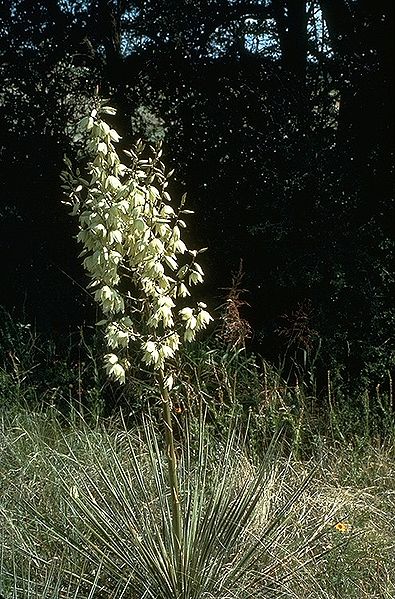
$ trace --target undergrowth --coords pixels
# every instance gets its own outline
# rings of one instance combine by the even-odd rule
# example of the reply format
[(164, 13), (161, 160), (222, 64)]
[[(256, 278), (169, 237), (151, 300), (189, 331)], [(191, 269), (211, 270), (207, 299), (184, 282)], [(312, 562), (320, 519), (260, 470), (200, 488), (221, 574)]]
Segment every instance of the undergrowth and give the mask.
[[(350, 395), (344, 392), (343, 387), (332, 371), (328, 369), (325, 384), (317, 385), (312, 364), (303, 360), (298, 365), (297, 374), (288, 372), (284, 365), (276, 367), (242, 347), (237, 349), (213, 335), (204, 342), (195, 342), (180, 352), (173, 391), (173, 410), (182, 424), (183, 417), (195, 417), (206, 411), (208, 425), (217, 434), (226, 436), (230, 421), (236, 417), (248, 432), (249, 441), (259, 449), (281, 429), (289, 450), (308, 455), (327, 445), (352, 443), (356, 447), (366, 444), (379, 445), (394, 437), (395, 417), (392, 378), (389, 372), (383, 373), (382, 384), (364, 388), (358, 394)], [(160, 412), (160, 401), (150, 373), (143, 368), (140, 363), (132, 364), (127, 383), (121, 388), (107, 380), (97, 359), (102, 353), (101, 339), (91, 327), (73, 334), (60, 346), (51, 340), (41, 338), (30, 324), (16, 322), (4, 311), (0, 325), (0, 407), (54, 405), (68, 420), (76, 409), (88, 419), (110, 416), (122, 408), (127, 424), (141, 423), (141, 417), (149, 407), (153, 417)]]
[[(187, 515), (185, 526), (189, 541), (187, 597), (295, 597), (372, 599), (393, 596), (395, 527), (394, 444), (383, 448), (365, 447), (363, 452), (350, 447), (328, 448), (321, 456), (307, 461), (281, 455), (279, 438), (259, 459), (250, 454), (241, 430), (234, 426), (226, 441), (218, 442), (209, 431), (189, 431), (181, 450), (181, 487)], [(89, 425), (81, 416), (67, 427), (54, 407), (38, 412), (23, 410), (3, 414), (0, 438), (1, 459), (0, 528), (1, 532), (0, 589), (6, 599), (72, 598), (171, 597), (171, 539), (167, 525), (168, 489), (163, 469), (163, 455), (156, 442), (155, 425), (148, 420), (144, 426), (127, 429), (118, 418)], [(232, 571), (236, 562), (243, 565), (239, 576)]]
[[(184, 598), (286, 597), (320, 599), (388, 599), (395, 594), (395, 525), (394, 418), (391, 402), (391, 380), (349, 402), (329, 374), (326, 387), (319, 390), (301, 364), (297, 381), (243, 348), (235, 349), (214, 338), (182, 352), (173, 399), (173, 413), (179, 424), (177, 436), (187, 552), (184, 556)], [(0, 395), (1, 417), (0, 440), (0, 593), (7, 599), (130, 599), (171, 597), (174, 572), (172, 540), (169, 531), (169, 490), (163, 467), (163, 453), (156, 432), (159, 425), (159, 395), (148, 374), (135, 366), (130, 381), (122, 391), (105, 381), (94, 357), (100, 354), (93, 334), (74, 335), (62, 348), (39, 337), (31, 327), (4, 315), (0, 335)]]

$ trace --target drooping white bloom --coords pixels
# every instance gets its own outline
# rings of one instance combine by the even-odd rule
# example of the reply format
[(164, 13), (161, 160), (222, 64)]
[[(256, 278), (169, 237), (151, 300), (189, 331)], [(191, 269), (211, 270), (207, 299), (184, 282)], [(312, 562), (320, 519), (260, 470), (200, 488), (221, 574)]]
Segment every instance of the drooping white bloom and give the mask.
[(125, 383), (125, 375), (126, 375), (124, 367), (119, 362), (118, 357), (114, 354), (108, 354), (104, 356), (105, 368), (108, 375), (116, 380), (122, 384)]
[(196, 321), (197, 319), (196, 329), (200, 330), (210, 323), (213, 319), (211, 315), (205, 310), (200, 310), (197, 315)]
[[(105, 316), (105, 336), (109, 350), (125, 354), (133, 347), (133, 352), (139, 345), (145, 363), (157, 370), (163, 370), (167, 362), (173, 358), (178, 350), (182, 339), (189, 341), (212, 320), (205, 306), (177, 308), (176, 300), (191, 295), (188, 286), (203, 282), (203, 271), (196, 261), (198, 252), (189, 250), (181, 237), (181, 230), (187, 226), (179, 217), (192, 211), (174, 209), (170, 195), (165, 190), (168, 184), (159, 149), (151, 158), (141, 157), (145, 147), (139, 142), (126, 155), (131, 158), (130, 165), (121, 161), (115, 145), (122, 137), (103, 119), (101, 115), (115, 115), (116, 110), (109, 106), (101, 106), (93, 110), (77, 124), (77, 138), (86, 145), (81, 149), (81, 158), (85, 160), (86, 153), (91, 157), (83, 177), (77, 169), (74, 173), (70, 160), (65, 159), (67, 170), (62, 177), (69, 190), (69, 202), (75, 215), (79, 216), (80, 229), (77, 238), (82, 245), (83, 264), (90, 278), (89, 288), (94, 288), (94, 298), (100, 305)], [(124, 383), (127, 361), (113, 352), (105, 355), (105, 369), (110, 376)], [(166, 378), (167, 388), (172, 388), (173, 381), (170, 375)], [(192, 264), (186, 264), (186, 255), (192, 256)]]
[(193, 315), (193, 311), (192, 308), (188, 307), (186, 307), (178, 311), (184, 321), (188, 321)]

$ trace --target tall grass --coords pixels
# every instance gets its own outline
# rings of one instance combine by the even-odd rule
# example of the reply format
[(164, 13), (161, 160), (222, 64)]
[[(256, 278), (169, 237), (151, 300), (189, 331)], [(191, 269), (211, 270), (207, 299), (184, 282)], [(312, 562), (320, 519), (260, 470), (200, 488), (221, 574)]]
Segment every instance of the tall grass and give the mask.
[[(7, 598), (132, 597), (188, 597), (311, 597), (390, 598), (394, 591), (395, 496), (394, 447), (363, 452), (329, 449), (324, 459), (306, 463), (291, 457), (284, 459), (272, 448), (261, 461), (253, 460), (235, 433), (221, 444), (207, 433), (190, 434), (179, 457), (186, 544), (181, 573), (176, 571), (169, 505), (170, 496), (163, 458), (153, 423), (128, 431), (119, 421), (88, 426), (83, 420), (65, 429), (55, 409), (40, 413), (22, 412), (3, 418), (1, 437), (1, 543), (0, 592)], [(336, 523), (347, 523), (346, 531), (337, 530)]]
[[(357, 395), (349, 396), (342, 387), (335, 372), (329, 370), (319, 386), (315, 377), (315, 360), (301, 360), (291, 377), (284, 363), (278, 368), (244, 349), (234, 349), (213, 337), (183, 349), (180, 356), (175, 388), (172, 393), (174, 407), (182, 420), (184, 414), (197, 416), (204, 410), (208, 413), (207, 422), (217, 434), (226, 436), (230, 421), (236, 414), (249, 431), (249, 441), (255, 442), (258, 450), (281, 429), (284, 433), (289, 448), (309, 456), (320, 447), (349, 443), (358, 446), (364, 443), (381, 444), (394, 437), (395, 429), (395, 416), (392, 379), (389, 372), (383, 372), (382, 384), (364, 388)], [(151, 376), (138, 364), (132, 365), (129, 380), (122, 390), (107, 381), (97, 360), (101, 350), (100, 343), (91, 329), (74, 335), (59, 348), (52, 340), (40, 338), (29, 323), (19, 323), (3, 312), (0, 319), (0, 406), (19, 406), (25, 402), (30, 406), (54, 405), (69, 419), (75, 410), (84, 413), (86, 418), (108, 416), (122, 408), (128, 423), (141, 422), (141, 416), (149, 407), (154, 417), (161, 415), (161, 405)]]
[[(222, 599), (256, 597), (388, 599), (395, 594), (395, 473), (394, 424), (388, 384), (361, 399), (361, 411), (350, 408), (332, 381), (319, 399), (301, 376), (297, 384), (290, 384), (285, 375), (244, 350), (235, 351), (217, 342), (196, 345), (183, 355), (174, 393), (174, 412), (179, 421), (177, 444), (184, 545), (180, 562), (175, 551), (171, 517), (170, 490), (165, 470), (165, 457), (158, 432), (160, 407), (159, 392), (137, 368), (123, 397), (102, 383), (90, 345), (83, 339), (84, 359), (72, 351), (68, 360), (59, 358), (55, 345), (46, 350), (31, 328), (10, 323), (6, 337), (0, 335), (1, 374), (0, 477), (0, 593), (7, 599), (127, 598)], [(112, 416), (103, 410), (103, 397), (113, 404)], [(141, 405), (150, 406), (151, 417), (143, 419)], [(57, 367), (71, 383), (57, 377)]]

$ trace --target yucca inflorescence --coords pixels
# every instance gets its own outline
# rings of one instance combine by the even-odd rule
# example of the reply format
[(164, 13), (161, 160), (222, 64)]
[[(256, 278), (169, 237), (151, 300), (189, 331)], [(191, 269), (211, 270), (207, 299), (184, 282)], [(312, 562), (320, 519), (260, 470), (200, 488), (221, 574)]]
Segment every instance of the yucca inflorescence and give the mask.
[[(167, 188), (172, 172), (166, 173), (160, 146), (147, 148), (142, 142), (137, 142), (133, 148), (124, 152), (126, 161), (122, 161), (116, 147), (121, 138), (117, 132), (103, 119), (103, 115), (115, 116), (116, 112), (111, 106), (99, 105), (78, 123), (75, 141), (81, 143), (77, 158), (86, 164), (84, 172), (73, 168), (69, 159), (65, 158), (67, 169), (62, 175), (73, 215), (78, 215), (80, 228), (77, 239), (83, 246), (83, 264), (91, 279), (89, 287), (94, 289), (94, 298), (101, 306), (104, 316), (99, 324), (104, 325), (109, 352), (105, 357), (107, 374), (123, 383), (128, 365), (127, 354), (132, 346), (141, 350), (143, 361), (158, 371), (164, 371), (165, 363), (175, 355), (182, 341), (190, 342), (212, 319), (202, 302), (193, 307), (179, 305), (179, 301), (190, 295), (189, 287), (203, 281), (203, 272), (196, 259), (201, 251), (189, 250), (181, 238), (181, 230), (186, 227), (184, 215), (192, 212), (184, 209), (185, 195), (181, 201), (181, 205), (175, 209)], [(172, 386), (171, 372), (164, 381), (168, 389)]]

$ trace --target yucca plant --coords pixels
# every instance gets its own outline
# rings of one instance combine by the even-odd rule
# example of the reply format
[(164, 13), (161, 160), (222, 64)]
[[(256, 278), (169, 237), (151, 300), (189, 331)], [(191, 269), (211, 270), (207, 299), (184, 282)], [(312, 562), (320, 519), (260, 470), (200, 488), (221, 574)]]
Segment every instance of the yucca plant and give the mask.
[[(266, 526), (295, 493), (313, 467), (291, 458), (288, 462), (274, 451), (261, 464), (249, 457), (241, 434), (234, 432), (232, 441), (220, 442), (203, 427), (192, 421), (190, 433), (185, 433), (180, 468), (181, 504), (187, 521), (191, 519), (185, 506), (194, 504), (192, 494), (199, 474), (205, 479), (204, 495), (197, 492), (196, 513), (203, 505), (202, 522), (211, 511), (220, 514), (225, 511), (214, 507), (224, 495), (237, 500), (243, 483), (251, 484), (261, 467), (268, 473), (263, 480), (260, 499), (244, 532), (239, 528), (240, 551), (248, 551), (259, 538), (262, 553), (255, 552), (256, 563), (250, 562), (251, 571), (218, 592), (220, 597), (247, 597), (253, 592), (260, 599), (271, 595), (310, 599), (326, 599), (343, 596), (368, 599), (394, 596), (394, 502), (394, 447), (359, 450), (327, 446), (316, 473), (306, 488), (265, 536)], [(145, 512), (155, 510), (158, 531), (165, 539), (158, 497), (170, 497), (168, 482), (163, 476), (164, 488), (158, 493), (144, 432), (135, 428), (125, 431), (117, 421), (85, 424), (81, 419), (64, 427), (64, 418), (55, 409), (38, 412), (21, 410), (3, 414), (0, 427), (0, 593), (7, 599), (121, 599), (138, 599), (144, 592), (133, 592), (127, 580), (131, 570), (130, 561), (125, 563), (122, 578), (104, 562), (101, 551), (116, 557), (116, 551), (100, 542), (100, 528), (91, 533), (79, 502), (90, 502), (88, 489), (102, 510), (107, 510), (109, 521), (118, 523), (124, 545), (129, 544), (129, 554), (137, 551), (123, 522), (128, 522), (103, 481), (99, 465), (109, 477), (113, 488), (123, 486), (114, 463), (114, 452), (134, 491), (127, 509), (141, 524), (140, 531), (144, 536), (156, 534)], [(214, 543), (225, 538), (217, 533), (217, 520), (205, 527), (215, 531), (205, 550), (215, 578), (214, 562), (218, 562), (219, 578), (237, 562), (226, 561), (226, 547)], [(131, 450), (135, 454), (146, 489), (145, 495), (139, 493), (131, 466)], [(340, 542), (346, 543), (317, 563), (319, 556)], [(141, 588), (151, 583), (149, 575), (143, 570), (140, 575)], [(166, 459), (158, 446), (162, 471), (166, 473)], [(195, 585), (207, 582), (195, 576)], [(201, 541), (191, 550), (197, 554)], [(207, 592), (208, 597), (216, 596), (216, 591)], [(168, 528), (169, 516), (162, 517)]]
[(325, 552), (322, 538), (332, 515), (328, 512), (318, 520), (304, 505), (303, 495), (310, 476), (301, 484), (291, 484), (292, 470), (290, 463), (277, 458), (277, 438), (259, 464), (252, 464), (234, 428), (225, 443), (218, 444), (205, 429), (203, 419), (195, 434), (186, 425), (179, 464), (180, 503), (183, 511), (181, 553), (174, 539), (171, 498), (166, 459), (158, 442), (158, 431), (148, 418), (139, 437), (125, 430), (110, 434), (104, 431), (99, 440), (84, 433), (85, 450), (89, 458), (89, 467), (83, 467), (74, 451), (75, 440), (70, 439), (69, 450), (61, 454), (54, 449), (50, 458), (62, 489), (63, 516), (25, 505), (39, 526), (33, 536), (55, 538), (59, 547), (69, 548), (67, 572), (73, 571), (72, 558), (78, 573), (84, 563), (84, 573), (78, 597), (85, 598), (84, 589), (89, 585), (97, 590), (91, 597), (177, 599), (271, 597), (291, 597), (298, 586), (298, 572), (306, 578), (305, 564)]
[[(121, 138), (102, 117), (116, 114), (113, 108), (99, 104), (79, 123), (76, 142), (81, 144), (79, 154), (83, 166), (82, 171), (66, 159), (68, 170), (62, 175), (74, 213), (79, 219), (78, 239), (83, 245), (82, 254), (96, 301), (101, 305), (108, 352), (105, 356), (105, 368), (109, 376), (124, 384), (128, 373), (131, 352), (152, 369), (163, 414), (163, 439), (148, 416), (140, 440), (126, 432), (103, 436), (103, 444), (97, 446), (88, 433), (70, 443), (65, 435), (55, 447), (49, 437), (40, 438), (41, 467), (51, 468), (59, 484), (50, 483), (43, 502), (37, 501), (38, 490), (34, 483), (30, 498), (21, 498), (27, 510), (22, 514), (29, 534), (18, 530), (19, 548), (15, 553), (14, 597), (56, 596), (63, 597), (129, 599), (218, 599), (290, 596), (289, 577), (294, 586), (299, 568), (322, 551), (320, 537), (324, 524), (303, 529), (288, 542), (289, 530), (286, 517), (305, 488), (306, 481), (293, 492), (286, 487), (287, 466), (273, 459), (271, 449), (262, 466), (252, 465), (232, 432), (225, 444), (212, 441), (202, 418), (195, 438), (187, 426), (180, 427), (180, 440), (176, 442), (173, 426), (177, 416), (171, 398), (175, 372), (174, 359), (182, 344), (190, 342), (212, 320), (204, 304), (185, 306), (190, 286), (203, 281), (203, 271), (196, 261), (199, 252), (188, 250), (181, 238), (181, 229), (185, 228), (183, 201), (176, 210), (166, 189), (170, 173), (166, 174), (160, 148), (146, 147), (140, 143), (126, 153), (129, 161), (124, 165), (114, 146)], [(88, 446), (89, 467), (82, 466), (74, 447), (78, 441)], [(21, 554), (29, 555), (32, 566), (25, 567)], [(67, 548), (59, 554), (58, 540)], [(15, 531), (13, 520), (6, 526)]]
[[(75, 141), (82, 144), (78, 156), (85, 165), (82, 172), (65, 159), (68, 170), (62, 175), (73, 212), (79, 219), (78, 239), (83, 245), (83, 263), (105, 318), (97, 324), (105, 327), (105, 336), (110, 352), (104, 357), (107, 374), (124, 384), (127, 375), (130, 351), (140, 354), (143, 362), (152, 368), (157, 382), (163, 413), (166, 467), (158, 438), (150, 425), (145, 427), (147, 465), (144, 469), (134, 446), (130, 446), (130, 470), (125, 468), (113, 451), (111, 466), (97, 463), (100, 481), (88, 478), (73, 486), (69, 503), (79, 511), (90, 533), (81, 535), (81, 542), (111, 571), (114, 578), (125, 581), (136, 597), (183, 599), (206, 597), (246, 597), (246, 579), (251, 590), (257, 583), (267, 591), (278, 578), (279, 561), (274, 563), (270, 556), (274, 527), (281, 536), (282, 520), (289, 503), (277, 510), (271, 523), (262, 522), (261, 530), (251, 537), (258, 507), (270, 487), (271, 474), (264, 468), (247, 481), (239, 481), (231, 443), (223, 449), (223, 459), (217, 463), (218, 472), (209, 476), (209, 456), (203, 444), (205, 431), (201, 430), (197, 461), (191, 462), (188, 434), (183, 440), (177, 458), (171, 397), (174, 380), (172, 363), (182, 343), (189, 343), (212, 319), (202, 302), (195, 309), (184, 305), (190, 286), (203, 281), (203, 272), (196, 260), (199, 252), (188, 250), (180, 235), (185, 223), (184, 197), (176, 210), (167, 189), (170, 173), (166, 173), (160, 147), (145, 147), (140, 141), (126, 153), (127, 160), (124, 164), (115, 148), (121, 137), (104, 119), (104, 115), (115, 116), (115, 109), (99, 103), (78, 125)], [(260, 561), (261, 571), (255, 572), (255, 564)]]
[[(83, 175), (79, 169), (74, 170), (70, 161), (64, 158), (68, 169), (62, 176), (68, 193), (73, 215), (78, 215), (80, 228), (78, 239), (83, 245), (84, 266), (90, 277), (89, 287), (95, 289), (94, 297), (102, 309), (105, 318), (98, 324), (105, 326), (105, 336), (110, 352), (105, 357), (105, 367), (109, 376), (124, 384), (129, 364), (128, 357), (131, 351), (140, 352), (142, 360), (154, 370), (161, 397), (171, 502), (171, 524), (176, 560), (174, 575), (178, 581), (182, 572), (183, 530), (177, 460), (174, 439), (170, 391), (174, 381), (171, 364), (182, 342), (193, 341), (197, 332), (205, 328), (212, 318), (201, 302), (194, 308), (185, 305), (184, 299), (190, 295), (188, 287), (203, 281), (203, 272), (196, 260), (199, 251), (188, 250), (181, 236), (181, 229), (187, 227), (183, 216), (191, 211), (183, 209), (185, 195), (176, 211), (166, 188), (172, 173), (166, 173), (160, 148), (149, 147), (147, 155), (145, 145), (139, 142), (130, 150), (124, 152), (128, 159), (125, 165), (115, 147), (121, 138), (118, 133), (103, 119), (103, 115), (115, 116), (115, 109), (99, 103), (78, 125), (75, 140), (83, 143), (78, 157), (87, 163)], [(180, 258), (189, 254), (190, 259), (180, 264)]]

